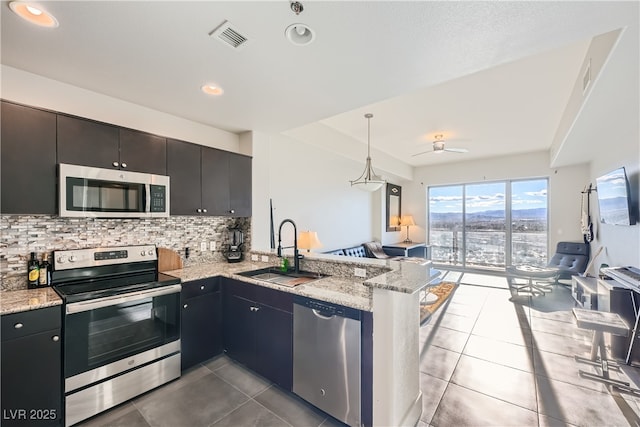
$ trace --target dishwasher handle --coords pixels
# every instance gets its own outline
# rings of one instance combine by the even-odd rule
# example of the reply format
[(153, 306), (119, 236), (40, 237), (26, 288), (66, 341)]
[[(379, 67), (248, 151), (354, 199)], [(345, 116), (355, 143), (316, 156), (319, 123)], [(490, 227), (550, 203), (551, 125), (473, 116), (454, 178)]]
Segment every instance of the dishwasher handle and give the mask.
[(330, 315), (326, 315), (321, 312), (321, 311), (316, 309), (312, 309), (312, 311), (316, 317), (320, 317), (318, 318), (329, 320), (334, 318), (337, 316), (334, 314)]

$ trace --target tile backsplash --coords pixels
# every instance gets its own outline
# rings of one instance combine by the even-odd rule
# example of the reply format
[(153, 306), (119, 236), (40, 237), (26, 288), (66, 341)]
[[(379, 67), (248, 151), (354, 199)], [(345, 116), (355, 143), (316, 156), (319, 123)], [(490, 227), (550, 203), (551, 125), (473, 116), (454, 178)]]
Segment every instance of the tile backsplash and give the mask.
[[(50, 253), (55, 250), (151, 244), (176, 250), (180, 253), (186, 265), (224, 260), (223, 250), (228, 243), (228, 227), (239, 227), (244, 233), (245, 251), (250, 250), (250, 218), (179, 216), (157, 219), (105, 219), (83, 218), (64, 218), (46, 215), (2, 215), (0, 221), (0, 290), (26, 289), (27, 260), (32, 252), (36, 252), (40, 260), (43, 253)], [(201, 251), (201, 243), (206, 242), (208, 249), (211, 241), (216, 242), (216, 251)], [(189, 247), (190, 255), (189, 259), (185, 259), (185, 247)]]

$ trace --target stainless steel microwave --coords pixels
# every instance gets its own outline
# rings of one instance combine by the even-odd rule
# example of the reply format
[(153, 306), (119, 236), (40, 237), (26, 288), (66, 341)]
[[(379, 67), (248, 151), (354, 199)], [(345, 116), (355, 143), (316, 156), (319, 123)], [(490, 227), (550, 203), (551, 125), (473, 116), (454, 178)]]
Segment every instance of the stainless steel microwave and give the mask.
[(59, 216), (64, 217), (128, 218), (156, 218), (169, 216), (169, 204), (170, 178), (166, 176), (120, 170), (98, 168), (60, 163), (59, 168)]

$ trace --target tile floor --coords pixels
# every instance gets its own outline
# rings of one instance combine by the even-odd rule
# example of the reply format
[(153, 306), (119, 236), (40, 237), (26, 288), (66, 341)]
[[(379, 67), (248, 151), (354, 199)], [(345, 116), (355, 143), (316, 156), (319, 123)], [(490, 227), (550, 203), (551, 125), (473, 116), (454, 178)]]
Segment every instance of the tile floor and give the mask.
[[(574, 354), (589, 355), (591, 332), (577, 329), (571, 311), (573, 304), (568, 288), (559, 286), (546, 296), (511, 295), (509, 290), (498, 287), (490, 288), (461, 284), (452, 297), (420, 331), (421, 355), (420, 378), (423, 395), (423, 411), (419, 426), (640, 426), (640, 397), (608, 390), (600, 383), (579, 377), (578, 370), (590, 368), (575, 361)], [(86, 421), (85, 426), (339, 426), (338, 422), (295, 396), (284, 392), (225, 357), (221, 356), (191, 369), (177, 380)], [(640, 384), (638, 370), (625, 366), (624, 373), (636, 384)]]

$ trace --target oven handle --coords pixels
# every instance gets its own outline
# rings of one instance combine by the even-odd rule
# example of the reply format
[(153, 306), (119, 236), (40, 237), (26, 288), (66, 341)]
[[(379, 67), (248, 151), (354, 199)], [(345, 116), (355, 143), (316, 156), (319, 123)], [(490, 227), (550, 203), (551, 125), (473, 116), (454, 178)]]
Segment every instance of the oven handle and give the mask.
[(146, 298), (153, 297), (175, 293), (179, 293), (181, 290), (181, 285), (179, 284), (166, 286), (149, 290), (139, 291), (91, 300), (68, 304), (66, 307), (66, 314), (72, 314), (115, 305), (133, 301)]

